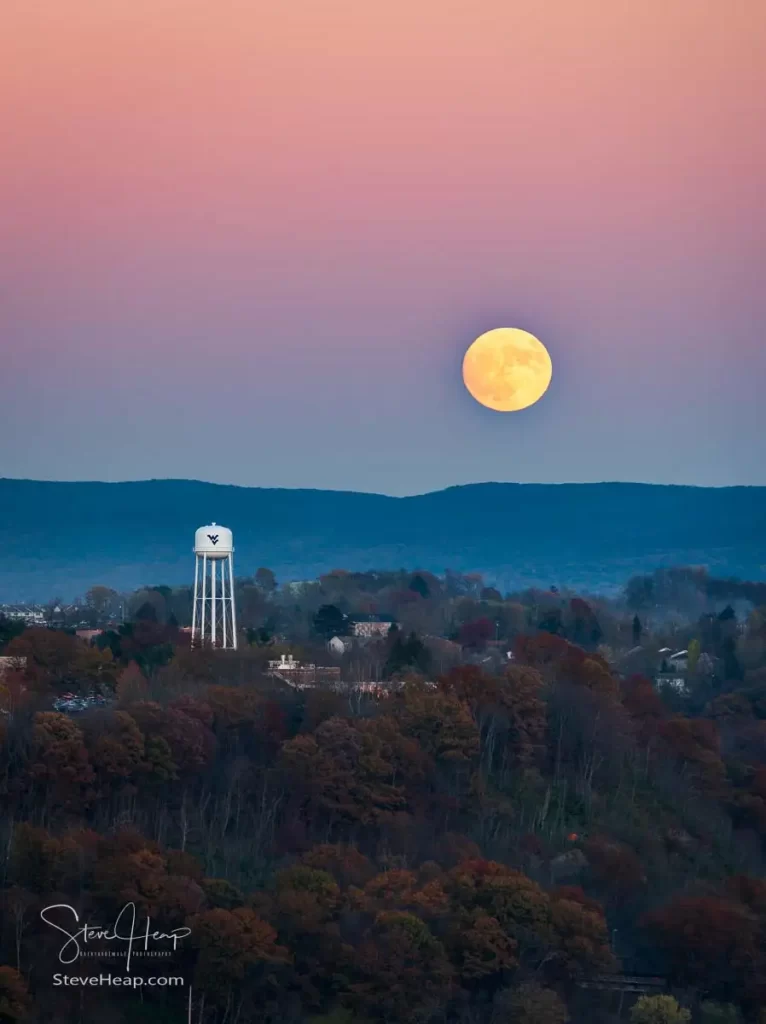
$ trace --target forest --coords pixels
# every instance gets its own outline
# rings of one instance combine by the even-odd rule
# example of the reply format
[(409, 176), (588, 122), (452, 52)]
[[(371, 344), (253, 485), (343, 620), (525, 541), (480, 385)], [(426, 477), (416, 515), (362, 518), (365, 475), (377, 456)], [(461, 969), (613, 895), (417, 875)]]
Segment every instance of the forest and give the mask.
[[(124, 596), (97, 586), (71, 608), (51, 603), (47, 629), (0, 617), (0, 802), (0, 1021), (57, 1024), (74, 1022), (360, 1024), (581, 1024), (764, 1024), (766, 991), (766, 584), (714, 578), (701, 569), (663, 570), (630, 580), (619, 597), (607, 599), (552, 589), (502, 594), (474, 575), (409, 572), (330, 573), (301, 586), (280, 585), (267, 568), (237, 587), (242, 632), (239, 651), (190, 648), (190, 594), (186, 588), (155, 587)], [(131, 903), (168, 956), (136, 958), (132, 970), (144, 987), (55, 985), (54, 974), (125, 974), (108, 941), (95, 936), (87, 955), (62, 968), (63, 932), (49, 924), (55, 904), (104, 929)], [(268, 672), (268, 662), (285, 650), (314, 663), (340, 666), (340, 684), (295, 688)], [(392, 619), (388, 634), (333, 655), (326, 644), (365, 615)], [(108, 702), (75, 715), (52, 710), (57, 696), (100, 693)], [(665, 683), (668, 651), (686, 654), (682, 686)], [(184, 979), (182, 991), (149, 981), (170, 975)], [(87, 641), (75, 634), (85, 622), (98, 634)]]

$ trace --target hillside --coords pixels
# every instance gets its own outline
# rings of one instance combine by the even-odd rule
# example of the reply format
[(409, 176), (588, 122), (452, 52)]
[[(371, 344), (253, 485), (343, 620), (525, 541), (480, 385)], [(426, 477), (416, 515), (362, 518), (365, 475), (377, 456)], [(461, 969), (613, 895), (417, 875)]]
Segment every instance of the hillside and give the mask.
[(766, 578), (766, 487), (698, 488), (619, 483), (543, 485), (484, 483), (404, 498), (352, 492), (248, 488), (175, 480), (124, 483), (50, 482), (0, 479), (0, 527), (4, 537), (0, 587), (0, 601), (70, 598), (96, 582), (127, 590), (147, 583), (180, 584), (191, 577), (191, 548), (194, 528), (210, 519), (233, 528), (236, 541), (235, 565), (239, 574), (251, 575), (259, 565), (268, 565), (282, 580), (307, 578), (336, 567), (355, 569), (413, 567), (483, 572), (502, 588), (561, 582), (583, 589), (610, 591), (631, 575), (663, 565), (706, 564), (719, 576), (733, 575), (754, 580)]

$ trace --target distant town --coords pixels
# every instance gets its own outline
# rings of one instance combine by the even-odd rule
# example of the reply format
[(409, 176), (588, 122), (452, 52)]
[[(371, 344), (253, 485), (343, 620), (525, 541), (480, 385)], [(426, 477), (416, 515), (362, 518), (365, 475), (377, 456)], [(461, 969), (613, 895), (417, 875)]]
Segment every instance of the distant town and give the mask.
[[(6, 919), (19, 922), (3, 984), (14, 984), (20, 1006), (31, 997), (23, 972), (48, 939), (30, 910), (51, 901), (51, 891), (76, 892), (101, 917), (133, 899), (166, 930), (186, 924), (193, 936), (184, 960), (195, 984), (194, 1013), (207, 1024), (228, 1022), (226, 977), (255, 1013), (260, 1000), (271, 1000), (271, 1019), (353, 1022), (444, 1021), (605, 1022), (756, 1022), (766, 971), (766, 732), (766, 585), (716, 577), (701, 567), (678, 567), (632, 577), (614, 597), (579, 593), (560, 585), (502, 593), (476, 573), (336, 570), (309, 581), (283, 584), (264, 566), (249, 576), (226, 574), (226, 534), (213, 524), (202, 539), (195, 579), (185, 586), (147, 586), (125, 594), (96, 583), (77, 601), (0, 607), (0, 726), (6, 755), (0, 764)], [(306, 1000), (304, 1016), (290, 1017), (295, 1000)]]

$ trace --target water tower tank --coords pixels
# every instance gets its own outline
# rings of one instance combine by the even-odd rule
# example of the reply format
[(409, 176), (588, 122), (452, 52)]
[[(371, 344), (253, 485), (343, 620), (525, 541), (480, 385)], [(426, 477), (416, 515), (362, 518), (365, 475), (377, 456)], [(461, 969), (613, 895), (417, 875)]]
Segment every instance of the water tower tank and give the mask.
[(224, 559), (233, 553), (233, 535), (231, 530), (213, 523), (208, 526), (200, 527), (195, 534), (194, 553), (199, 556), (205, 555), (209, 559)]

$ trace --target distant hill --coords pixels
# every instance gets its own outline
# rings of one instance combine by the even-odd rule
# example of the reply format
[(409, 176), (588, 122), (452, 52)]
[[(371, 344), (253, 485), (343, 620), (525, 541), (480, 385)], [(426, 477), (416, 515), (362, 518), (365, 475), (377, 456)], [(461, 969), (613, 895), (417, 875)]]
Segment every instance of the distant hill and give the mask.
[(414, 567), (431, 570), (480, 571), (502, 588), (555, 583), (592, 591), (611, 591), (635, 573), (680, 564), (707, 565), (714, 574), (762, 581), (766, 576), (766, 487), (702, 488), (617, 483), (544, 485), (485, 483), (403, 498), (352, 492), (247, 488), (178, 480), (119, 483), (69, 483), (0, 479), (0, 527), (3, 539), (0, 567), (0, 601), (70, 599), (97, 582), (123, 590), (146, 584), (179, 584), (191, 580), (194, 528), (212, 520), (234, 529), (236, 574), (252, 575), (261, 564), (273, 568), (280, 580), (310, 578), (334, 568), (360, 569)]

